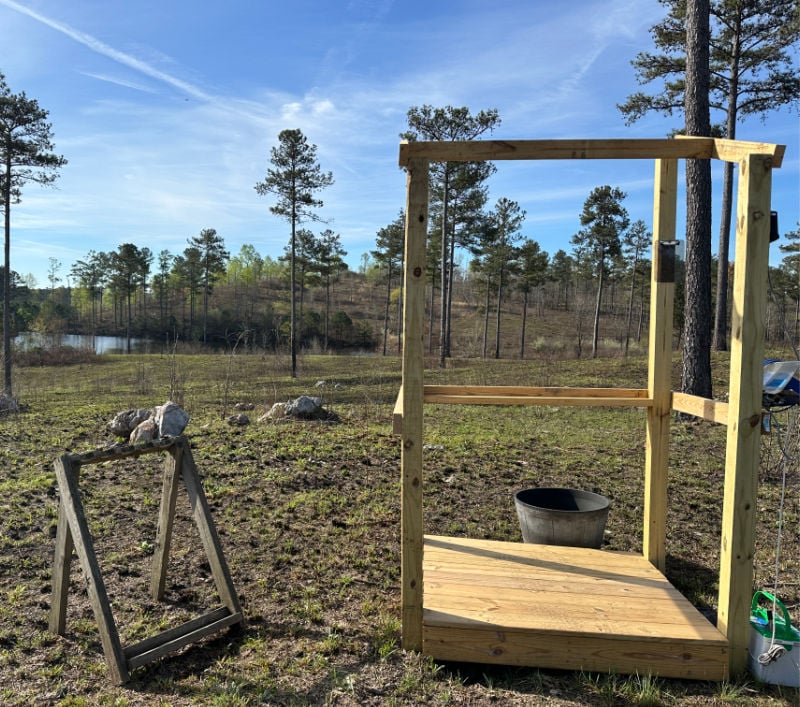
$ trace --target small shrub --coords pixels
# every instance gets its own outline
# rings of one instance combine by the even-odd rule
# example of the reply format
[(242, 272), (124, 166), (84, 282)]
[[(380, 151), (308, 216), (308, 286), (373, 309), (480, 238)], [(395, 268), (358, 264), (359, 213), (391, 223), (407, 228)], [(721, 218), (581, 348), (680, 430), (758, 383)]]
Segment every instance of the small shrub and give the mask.
[(81, 364), (96, 363), (103, 359), (90, 348), (78, 348), (67, 346), (59, 346), (55, 347), (37, 347), (24, 351), (14, 352), (14, 363), (20, 367), (30, 367), (61, 366)]

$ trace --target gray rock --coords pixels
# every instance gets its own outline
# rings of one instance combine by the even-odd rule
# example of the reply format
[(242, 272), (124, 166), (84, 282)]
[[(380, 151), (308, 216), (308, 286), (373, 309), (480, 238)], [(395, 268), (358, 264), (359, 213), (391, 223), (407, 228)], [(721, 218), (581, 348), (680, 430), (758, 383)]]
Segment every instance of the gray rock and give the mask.
[(287, 417), (294, 417), (300, 419), (332, 419), (334, 416), (323, 408), (321, 397), (301, 396), (295, 399), (285, 402), (275, 403), (265, 414), (258, 418), (259, 422), (269, 419), (277, 419)]
[(286, 409), (287, 403), (279, 402), (274, 404), (269, 410), (258, 418), (259, 423), (268, 419), (282, 418), (286, 416)]
[(131, 409), (117, 413), (113, 419), (107, 424), (112, 433), (120, 437), (129, 437), (140, 423), (152, 417), (152, 411), (148, 409)]
[(286, 414), (290, 416), (304, 418), (311, 418), (316, 417), (322, 412), (322, 399), (319, 397), (301, 396), (293, 400), (286, 403)]
[(155, 422), (158, 427), (160, 436), (178, 436), (183, 432), (187, 425), (190, 418), (189, 414), (172, 401), (167, 401), (164, 405), (158, 406), (155, 411)]
[(139, 424), (130, 434), (129, 442), (132, 444), (143, 442), (152, 441), (157, 435), (157, 428), (155, 422), (151, 419), (146, 419)]
[(250, 420), (248, 416), (244, 413), (239, 413), (231, 416), (227, 418), (228, 424), (232, 426), (245, 426), (250, 424)]

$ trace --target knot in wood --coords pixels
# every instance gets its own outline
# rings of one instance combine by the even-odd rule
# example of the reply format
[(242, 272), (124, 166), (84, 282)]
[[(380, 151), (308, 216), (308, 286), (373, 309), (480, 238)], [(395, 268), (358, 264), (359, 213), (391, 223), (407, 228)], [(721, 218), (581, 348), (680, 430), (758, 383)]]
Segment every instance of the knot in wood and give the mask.
[(414, 268), (413, 273), (415, 277), (420, 277), (422, 273), (422, 271), (421, 267), (418, 266)]

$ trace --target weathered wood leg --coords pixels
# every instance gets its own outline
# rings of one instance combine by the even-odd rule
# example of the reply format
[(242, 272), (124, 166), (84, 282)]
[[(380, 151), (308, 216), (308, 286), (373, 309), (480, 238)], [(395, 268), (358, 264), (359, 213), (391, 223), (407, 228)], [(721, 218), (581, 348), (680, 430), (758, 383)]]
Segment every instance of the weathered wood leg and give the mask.
[(156, 600), (161, 600), (164, 594), (166, 582), (166, 576), (169, 560), (169, 555), (178, 489), (181, 472), (181, 462), (183, 446), (179, 444), (171, 449), (165, 461), (162, 496), (159, 514), (157, 536), (151, 576), (151, 595)]
[(183, 480), (187, 490), (192, 510), (194, 520), (198, 528), (220, 599), (232, 614), (241, 614), (242, 610), (235, 590), (216, 529), (212, 520), (208, 503), (198, 477), (196, 467), (188, 443), (184, 440), (181, 466)]
[(77, 477), (68, 458), (63, 457), (55, 462), (56, 475), (61, 493), (62, 504), (81, 565), (87, 580), (87, 589), (91, 605), (99, 627), (101, 641), (112, 680), (115, 684), (122, 684), (129, 679), (127, 664), (113, 617), (108, 597), (81, 502), (77, 482)]
[(74, 545), (67, 518), (63, 496), (59, 504), (56, 538), (56, 543), (52, 576), (52, 594), (49, 621), (49, 631), (62, 636), (66, 629), (66, 615), (72, 554), (74, 549)]

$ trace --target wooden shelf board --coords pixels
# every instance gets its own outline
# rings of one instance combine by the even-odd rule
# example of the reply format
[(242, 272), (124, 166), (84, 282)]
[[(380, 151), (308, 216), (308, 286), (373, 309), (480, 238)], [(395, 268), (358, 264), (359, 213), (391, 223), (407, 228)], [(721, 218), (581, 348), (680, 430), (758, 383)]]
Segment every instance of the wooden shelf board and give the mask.
[(646, 389), (586, 388), (500, 386), (424, 385), (423, 390), (423, 399), (425, 403), (482, 405), (530, 405), (553, 406), (599, 406), (622, 407), (651, 407), (652, 401)]

